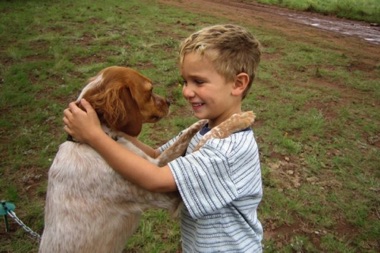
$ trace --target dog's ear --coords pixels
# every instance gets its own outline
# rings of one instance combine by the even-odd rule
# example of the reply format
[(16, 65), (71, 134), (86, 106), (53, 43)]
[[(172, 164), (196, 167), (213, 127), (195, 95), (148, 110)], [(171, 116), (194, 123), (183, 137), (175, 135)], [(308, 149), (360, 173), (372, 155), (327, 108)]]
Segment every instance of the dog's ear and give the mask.
[(93, 107), (97, 113), (100, 120), (110, 128), (113, 130), (121, 131), (132, 136), (137, 136), (141, 132), (142, 126), (142, 117), (139, 111), (138, 107), (129, 90), (129, 88), (124, 85), (115, 83), (102, 88), (106, 89), (94, 89), (87, 92), (84, 97)]
[[(143, 120), (138, 106), (135, 100), (131, 94), (129, 87), (123, 86), (119, 93), (119, 100), (124, 104), (118, 109), (124, 111), (123, 117), (119, 117), (117, 121), (117, 129), (129, 135), (134, 136), (138, 136), (142, 129)], [(119, 113), (122, 115), (122, 112)]]
[(151, 80), (146, 77), (142, 75), (138, 72), (132, 69), (127, 69), (129, 70), (124, 73), (128, 73), (123, 76), (123, 80), (124, 84), (128, 87), (131, 94), (131, 95), (140, 107), (140, 111), (144, 106), (140, 106), (142, 105), (151, 99), (152, 95), (152, 91), (153, 89)]

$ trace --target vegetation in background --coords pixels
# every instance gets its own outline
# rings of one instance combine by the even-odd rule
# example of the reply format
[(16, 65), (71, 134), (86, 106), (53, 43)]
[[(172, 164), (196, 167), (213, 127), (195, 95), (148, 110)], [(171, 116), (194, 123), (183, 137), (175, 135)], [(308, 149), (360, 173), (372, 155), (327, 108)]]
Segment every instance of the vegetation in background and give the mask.
[[(258, 115), (254, 129), (260, 147), (265, 196), (258, 212), (267, 233), (264, 242), (265, 252), (377, 252), (380, 238), (379, 204), (380, 124), (380, 65), (361, 59), (359, 53), (351, 53), (322, 41), (315, 43), (291, 40), (276, 31), (240, 22), (262, 41), (264, 52), (258, 75), (251, 92), (244, 102), (244, 110), (253, 110)], [(17, 215), (32, 229), (41, 234), (43, 230), (43, 214), (48, 170), (60, 143), (66, 139), (62, 126), (62, 112), (69, 102), (74, 101), (87, 80), (102, 68), (112, 65), (125, 65), (137, 69), (154, 80), (156, 92), (173, 100), (171, 115), (157, 124), (144, 126), (140, 139), (151, 145), (159, 146), (195, 120), (182, 97), (176, 61), (178, 42), (189, 34), (207, 25), (231, 21), (226, 19), (195, 13), (148, 0), (67, 1), (0, 1), (0, 142), (0, 198), (15, 203)], [(163, 211), (152, 210), (145, 214), (136, 233), (126, 245), (126, 252), (178, 252), (180, 245), (179, 224)], [(38, 244), (14, 222), (10, 221), (10, 232), (5, 232), (5, 225), (0, 225), (0, 252), (21, 253), (36, 252)]]

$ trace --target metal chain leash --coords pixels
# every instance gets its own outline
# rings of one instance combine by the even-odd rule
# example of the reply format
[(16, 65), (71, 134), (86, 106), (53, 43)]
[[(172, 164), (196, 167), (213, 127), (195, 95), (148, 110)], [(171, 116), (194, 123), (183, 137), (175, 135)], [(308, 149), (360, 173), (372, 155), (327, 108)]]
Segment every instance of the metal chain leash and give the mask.
[(13, 210), (15, 209), (15, 205), (13, 203), (7, 202), (6, 202), (2, 200), (1, 202), (0, 209), (0, 214), (3, 215), (4, 215), (4, 219), (6, 224), (6, 229), (8, 233), (8, 226), (7, 215), (8, 215), (18, 224), (27, 232), (33, 237), (40, 241), (40, 236), (39, 234), (35, 232), (27, 226), (18, 218)]
[(8, 211), (8, 215), (17, 223), (27, 232), (33, 237), (35, 237), (38, 241), (40, 240), (40, 236), (39, 234), (35, 232), (23, 223), (16, 215), (13, 211)]

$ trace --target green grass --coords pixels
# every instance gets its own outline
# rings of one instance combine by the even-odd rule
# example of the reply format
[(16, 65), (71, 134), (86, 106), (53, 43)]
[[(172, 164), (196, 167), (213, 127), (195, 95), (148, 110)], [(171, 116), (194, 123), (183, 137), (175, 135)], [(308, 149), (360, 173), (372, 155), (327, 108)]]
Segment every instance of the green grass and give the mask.
[[(380, 89), (379, 82), (380, 68), (358, 52), (351, 53), (337, 45), (324, 42), (312, 43), (288, 38), (262, 26), (259, 28), (241, 20), (240, 24), (252, 31), (264, 45), (264, 52), (257, 79), (243, 106), (244, 110), (253, 110), (257, 115), (255, 132), (260, 147), (264, 187), (264, 198), (259, 210), (259, 216), (268, 235), (264, 241), (266, 252), (376, 252), (380, 235), (379, 209), (380, 119), (379, 109)], [(209, 15), (204, 15), (147, 0), (141, 1), (68, 1), (0, 1), (0, 141), (0, 198), (16, 203), (16, 214), (36, 232), (41, 233), (43, 229), (43, 211), (46, 189), (47, 172), (60, 143), (66, 139), (62, 126), (62, 111), (79, 93), (87, 79), (103, 68), (112, 65), (129, 65), (150, 77), (155, 82), (155, 91), (173, 100), (170, 116), (161, 122), (144, 127), (140, 138), (151, 146), (158, 146), (195, 121), (182, 97), (177, 66), (177, 45), (182, 38), (206, 25), (231, 21)], [(179, 224), (163, 211), (153, 210), (145, 213), (137, 232), (126, 244), (126, 252), (177, 252), (180, 247)], [(37, 244), (15, 223), (11, 221), (11, 231), (6, 234), (4, 225), (0, 225), (0, 252), (36, 252)]]

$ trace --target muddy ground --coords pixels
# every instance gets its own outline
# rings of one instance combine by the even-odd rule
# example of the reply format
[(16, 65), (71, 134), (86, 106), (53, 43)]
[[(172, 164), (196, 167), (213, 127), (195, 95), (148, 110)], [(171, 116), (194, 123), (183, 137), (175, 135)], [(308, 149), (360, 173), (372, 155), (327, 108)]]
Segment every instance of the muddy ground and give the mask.
[(294, 11), (283, 8), (255, 3), (244, 3), (238, 0), (190, 0), (192, 1), (161, 0), (161, 2), (197, 12), (230, 19), (232, 21), (238, 21), (251, 24), (266, 29), (277, 31), (285, 36), (290, 40), (311, 42), (318, 43), (322, 41), (345, 54), (353, 54), (364, 63), (376, 67), (380, 59), (380, 24), (371, 24), (363, 22), (341, 19), (334, 17), (313, 13)]

